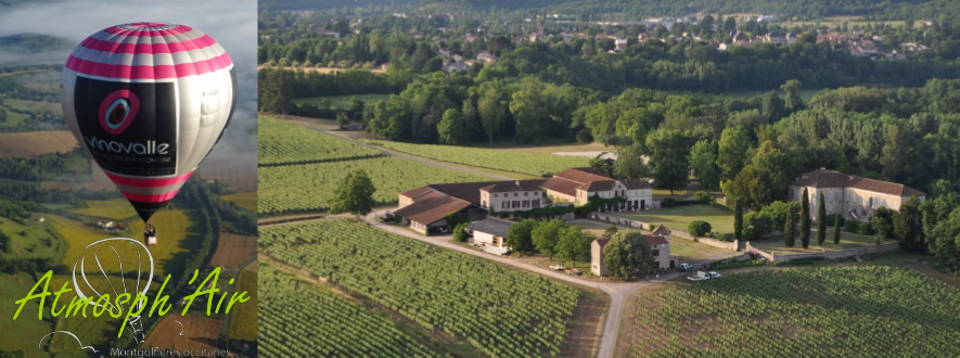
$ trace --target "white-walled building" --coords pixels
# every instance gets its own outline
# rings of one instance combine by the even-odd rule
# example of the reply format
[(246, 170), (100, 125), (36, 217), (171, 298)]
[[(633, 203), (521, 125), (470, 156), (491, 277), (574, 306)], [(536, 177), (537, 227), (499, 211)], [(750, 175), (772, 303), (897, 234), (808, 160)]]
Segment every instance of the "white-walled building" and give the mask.
[(869, 220), (875, 210), (881, 206), (898, 212), (901, 204), (913, 197), (923, 200), (926, 194), (918, 190), (902, 184), (850, 175), (835, 171), (822, 168), (803, 174), (799, 179), (791, 183), (789, 190), (789, 201), (802, 201), (803, 189), (807, 188), (811, 215), (815, 218), (818, 212), (819, 196), (822, 192), (824, 196), (825, 211), (827, 215), (840, 214), (846, 218), (861, 221)]
[(493, 217), (489, 217), (485, 219), (471, 222), (465, 230), (472, 235), (474, 244), (479, 245), (487, 252), (499, 255), (506, 255), (513, 249), (504, 243), (507, 237), (509, 229), (514, 224), (514, 222)]

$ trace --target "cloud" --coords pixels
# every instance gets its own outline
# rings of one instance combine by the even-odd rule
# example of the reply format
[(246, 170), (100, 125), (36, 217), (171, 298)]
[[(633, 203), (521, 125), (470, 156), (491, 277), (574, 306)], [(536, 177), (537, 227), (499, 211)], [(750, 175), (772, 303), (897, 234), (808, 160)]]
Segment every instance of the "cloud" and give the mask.
[[(256, 92), (257, 0), (201, 0), (149, 1), (137, 0), (121, 2), (105, 2), (101, 0), (79, 0), (52, 3), (21, 5), (0, 13), (0, 36), (22, 33), (39, 33), (58, 37), (76, 43), (99, 30), (117, 24), (141, 21), (148, 21), (185, 24), (205, 32), (221, 44), (229, 53), (236, 67), (239, 90), (237, 107), (226, 133), (206, 161), (232, 160), (231, 166), (243, 166), (242, 171), (247, 172), (249, 166), (255, 176), (256, 164)], [(70, 50), (59, 53), (46, 52), (27, 58), (7, 53), (0, 53), (0, 64), (29, 61), (33, 63), (63, 63)]]

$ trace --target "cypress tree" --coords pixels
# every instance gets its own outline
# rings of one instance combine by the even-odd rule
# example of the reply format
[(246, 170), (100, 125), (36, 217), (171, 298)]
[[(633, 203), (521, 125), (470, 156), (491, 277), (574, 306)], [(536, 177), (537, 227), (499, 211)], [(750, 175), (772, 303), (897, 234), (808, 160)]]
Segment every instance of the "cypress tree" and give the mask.
[(804, 188), (802, 201), (801, 204), (802, 209), (801, 218), (801, 227), (800, 231), (802, 247), (806, 249), (809, 245), (811, 224), (809, 203), (808, 192), (807, 188)]
[(734, 224), (735, 228), (735, 239), (741, 242), (742, 238), (743, 222), (743, 212), (742, 203), (740, 199), (735, 202), (735, 220)]
[(785, 245), (788, 247), (792, 247), (795, 245), (796, 235), (796, 228), (795, 221), (796, 213), (794, 210), (790, 210), (786, 216), (785, 224), (784, 229)]
[(841, 222), (841, 218), (840, 214), (835, 216), (834, 225), (833, 241), (835, 244), (839, 244), (840, 240), (840, 236), (841, 232), (840, 233)]

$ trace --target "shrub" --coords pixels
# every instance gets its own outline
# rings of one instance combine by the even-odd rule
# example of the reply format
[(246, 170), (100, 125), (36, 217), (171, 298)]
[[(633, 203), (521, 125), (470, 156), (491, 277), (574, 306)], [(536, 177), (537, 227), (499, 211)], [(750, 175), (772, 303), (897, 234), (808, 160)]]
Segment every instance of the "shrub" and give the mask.
[(863, 235), (873, 235), (876, 233), (873, 227), (870, 222), (861, 222), (857, 224), (859, 227), (857, 232)]
[(453, 233), (453, 239), (457, 242), (466, 242), (468, 238), (467, 233), (464, 231), (468, 224), (467, 222), (462, 222), (454, 226)]
[(676, 204), (676, 200), (675, 199), (671, 197), (666, 197), (668, 198), (664, 198), (661, 202), (661, 207), (666, 208), (672, 207)]
[(710, 195), (706, 192), (702, 191), (697, 191), (693, 196), (693, 200), (698, 201), (704, 203), (708, 203), (712, 200), (711, 199)]
[(857, 221), (851, 220), (846, 220), (844, 223), (844, 230), (851, 233), (858, 233), (859, 231), (859, 226)]
[(688, 232), (692, 235), (698, 237), (704, 236), (712, 230), (712, 225), (705, 221), (701, 221), (692, 221), (688, 226)]
[(844, 226), (846, 221), (844, 217), (842, 215), (836, 214), (832, 214), (830, 215), (826, 215), (825, 220), (826, 218), (825, 222), (829, 225), (834, 225), (839, 219), (839, 224), (840, 226)]

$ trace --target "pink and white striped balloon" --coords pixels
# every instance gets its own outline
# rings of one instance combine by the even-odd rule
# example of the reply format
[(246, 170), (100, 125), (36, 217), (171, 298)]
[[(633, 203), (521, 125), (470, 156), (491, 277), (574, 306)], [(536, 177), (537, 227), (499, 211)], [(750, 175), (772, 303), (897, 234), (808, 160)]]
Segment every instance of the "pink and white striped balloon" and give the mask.
[(61, 102), (65, 118), (73, 133), (130, 202), (144, 221), (170, 201), (218, 141), (234, 110), (237, 94), (234, 66), (227, 52), (210, 36), (189, 26), (148, 22), (139, 22), (108, 27), (86, 38), (72, 52), (66, 62), (61, 81)]

